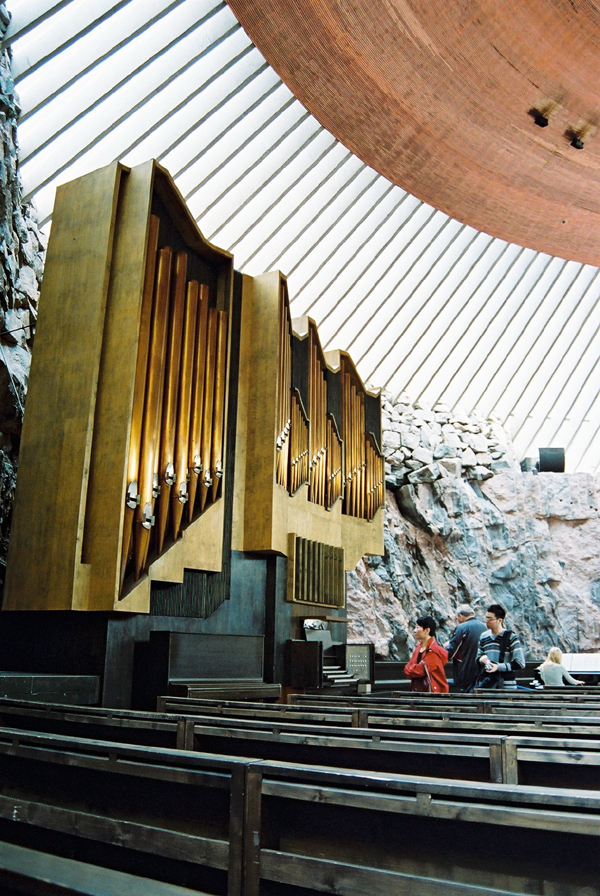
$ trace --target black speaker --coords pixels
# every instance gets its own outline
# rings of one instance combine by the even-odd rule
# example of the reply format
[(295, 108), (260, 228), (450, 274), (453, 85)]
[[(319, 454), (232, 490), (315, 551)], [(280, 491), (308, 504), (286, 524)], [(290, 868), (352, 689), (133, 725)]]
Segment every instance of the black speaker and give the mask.
[(539, 472), (546, 472), (564, 473), (565, 469), (565, 450), (562, 448), (539, 448)]

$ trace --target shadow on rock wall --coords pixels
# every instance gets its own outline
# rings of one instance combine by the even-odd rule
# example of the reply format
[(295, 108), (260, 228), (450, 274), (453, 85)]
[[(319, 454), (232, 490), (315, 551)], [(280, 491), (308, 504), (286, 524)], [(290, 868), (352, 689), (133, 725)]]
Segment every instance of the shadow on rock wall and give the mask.
[(439, 624), (439, 640), (443, 643), (454, 627), (456, 606), (467, 601), (482, 618), (487, 604), (500, 602), (509, 612), (509, 622), (519, 631), (529, 660), (541, 659), (554, 644), (568, 651), (600, 651), (600, 524), (596, 478), (587, 474), (533, 474), (511, 470), (479, 483), (451, 476), (387, 491), (385, 520), (385, 557), (365, 557), (348, 577), (348, 641), (373, 641), (378, 657), (405, 660), (414, 644), (412, 628), (417, 615), (431, 614)]

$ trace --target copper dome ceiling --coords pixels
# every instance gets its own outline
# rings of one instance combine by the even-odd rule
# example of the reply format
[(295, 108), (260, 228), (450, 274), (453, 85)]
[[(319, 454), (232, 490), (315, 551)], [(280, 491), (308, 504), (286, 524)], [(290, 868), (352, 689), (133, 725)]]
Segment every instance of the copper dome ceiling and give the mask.
[[(503, 0), (429, 0), (422, 2), (399, 0), (229, 0), (230, 7), (273, 68), (313, 115), (360, 158), (395, 183), (454, 218), (493, 235), (540, 251), (596, 265), (600, 263), (600, 136), (595, 136), (600, 119), (600, 5), (592, 0)], [(549, 119), (546, 128), (535, 124), (536, 113)], [(579, 137), (583, 150), (570, 145)]]

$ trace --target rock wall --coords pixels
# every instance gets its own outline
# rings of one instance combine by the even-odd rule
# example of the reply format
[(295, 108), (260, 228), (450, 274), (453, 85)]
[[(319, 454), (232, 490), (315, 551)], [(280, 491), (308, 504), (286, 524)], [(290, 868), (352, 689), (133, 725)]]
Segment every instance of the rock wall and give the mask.
[[(37, 227), (34, 208), (23, 203), (17, 158), (17, 124), (19, 106), (11, 73), (10, 50), (5, 50), (0, 57), (0, 543), (0, 589), (3, 583), (13, 501), (24, 403), (30, 365), (31, 349), (37, 313), (37, 305), (45, 254), (44, 246)], [(9, 20), (5, 5), (0, 3), (0, 37), (4, 36)]]
[[(589, 474), (522, 473), (515, 459), (509, 436), (496, 421), (456, 414), (452, 426), (461, 420), (460, 445), (454, 444), (453, 454), (441, 453), (448, 440), (448, 424), (434, 418), (443, 411), (409, 407), (405, 400), (392, 407), (388, 397), (384, 405), (384, 443), (388, 459), (385, 522), (385, 557), (364, 558), (348, 579), (349, 641), (373, 641), (378, 657), (405, 660), (414, 644), (411, 631), (416, 616), (430, 613), (439, 623), (442, 642), (454, 628), (456, 606), (467, 601), (483, 617), (485, 606), (496, 601), (505, 606), (531, 660), (542, 658), (553, 644), (570, 651), (600, 651), (600, 545), (599, 482)], [(418, 453), (422, 440), (399, 462), (396, 436), (400, 424), (423, 432), (423, 412), (434, 415), (425, 432), (432, 458)], [(488, 451), (476, 451), (467, 438), (480, 436), (488, 440)], [(447, 467), (438, 461), (453, 460)], [(468, 449), (476, 455), (474, 464)]]

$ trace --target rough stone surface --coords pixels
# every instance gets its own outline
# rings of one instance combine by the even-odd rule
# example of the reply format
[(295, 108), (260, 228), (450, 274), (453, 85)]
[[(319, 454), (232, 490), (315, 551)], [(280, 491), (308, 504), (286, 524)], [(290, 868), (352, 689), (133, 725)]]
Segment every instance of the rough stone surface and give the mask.
[[(0, 57), (0, 589), (3, 583), (14, 493), (24, 404), (30, 364), (31, 348), (37, 314), (37, 304), (44, 263), (45, 250), (36, 222), (34, 208), (23, 203), (17, 159), (17, 123), (19, 107), (11, 74), (10, 50), (5, 50)], [(8, 18), (4, 2), (0, 4), (0, 32)]]
[(385, 393), (382, 400), (383, 450), (387, 463), (386, 481), (389, 487), (396, 488), (408, 483), (438, 479), (447, 474), (449, 468), (444, 464), (432, 463), (445, 458), (453, 459), (452, 469), (466, 478), (483, 481), (499, 470), (510, 469), (521, 470), (514, 453), (509, 433), (492, 417), (486, 420), (476, 411), (470, 414), (460, 410), (453, 414), (443, 405), (437, 405), (433, 411), (418, 403), (411, 405), (405, 393), (394, 401), (390, 393)]
[(348, 579), (349, 641), (372, 641), (380, 658), (406, 659), (413, 644), (411, 629), (417, 615), (430, 614), (439, 622), (442, 642), (455, 626), (455, 610), (459, 603), (470, 602), (482, 617), (485, 606), (496, 601), (505, 606), (524, 643), (528, 657), (540, 660), (553, 644), (569, 651), (600, 651), (600, 551), (599, 482), (589, 474), (535, 474), (511, 471), (499, 474), (481, 483), (450, 476), (433, 482), (423, 482), (387, 492), (384, 558), (364, 558)]
[[(405, 660), (413, 646), (412, 629), (416, 615), (430, 614), (438, 621), (442, 643), (454, 628), (456, 606), (468, 601), (482, 617), (486, 606), (497, 601), (506, 607), (511, 622), (519, 630), (529, 659), (542, 659), (553, 644), (569, 651), (600, 651), (600, 481), (590, 475), (522, 472), (513, 452), (510, 436), (493, 417), (486, 421), (478, 415), (455, 411), (454, 416), (438, 407), (435, 414), (448, 417), (430, 448), (435, 458), (440, 444), (458, 443), (456, 456), (426, 465), (418, 458), (425, 456), (412, 448), (396, 466), (393, 456), (386, 467), (387, 495), (384, 532), (385, 557), (366, 557), (348, 577), (348, 640), (374, 642), (378, 657)], [(409, 405), (406, 395), (394, 403), (388, 395), (384, 403), (384, 430), (392, 410), (413, 435), (424, 429), (423, 408)]]

